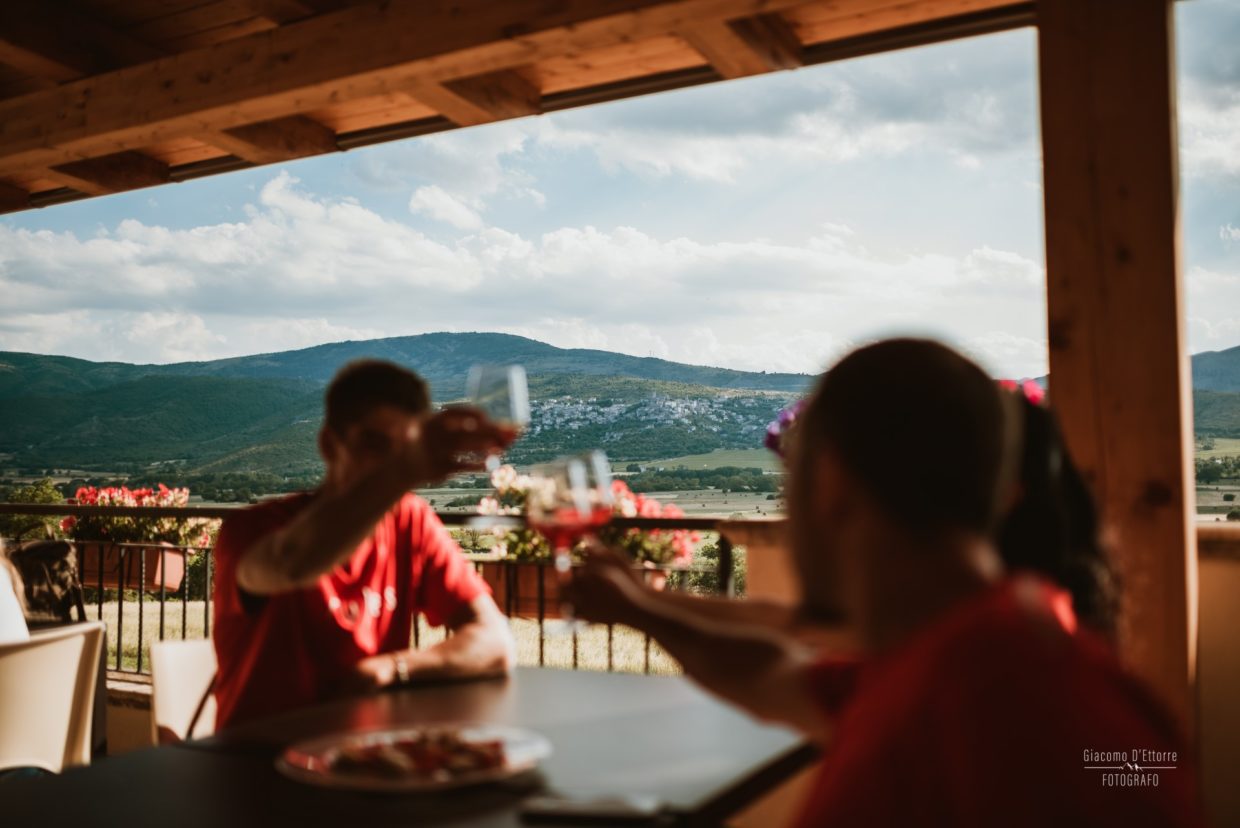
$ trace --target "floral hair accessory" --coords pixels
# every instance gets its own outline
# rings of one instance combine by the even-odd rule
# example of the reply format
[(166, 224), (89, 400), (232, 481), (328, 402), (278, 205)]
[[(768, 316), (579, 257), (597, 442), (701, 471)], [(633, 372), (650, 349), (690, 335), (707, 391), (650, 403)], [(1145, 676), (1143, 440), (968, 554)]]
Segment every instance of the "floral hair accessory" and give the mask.
[(801, 399), (780, 411), (775, 420), (768, 424), (764, 441), (764, 446), (774, 452), (782, 458), (786, 457), (789, 446), (790, 437), (799, 417), (808, 403), (805, 399)]
[(1040, 407), (1045, 404), (1047, 395), (1045, 389), (1034, 380), (1026, 380), (1020, 381), (1006, 379), (997, 381), (1000, 387), (1006, 390), (1021, 393), (1029, 403)]

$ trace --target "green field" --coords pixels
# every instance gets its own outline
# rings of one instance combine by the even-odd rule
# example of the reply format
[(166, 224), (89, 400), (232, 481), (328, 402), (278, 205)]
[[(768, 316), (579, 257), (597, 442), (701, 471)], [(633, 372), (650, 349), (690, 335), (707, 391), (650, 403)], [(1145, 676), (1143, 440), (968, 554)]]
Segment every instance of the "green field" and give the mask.
[(1199, 449), (1195, 452), (1195, 457), (1199, 459), (1207, 459), (1224, 456), (1240, 456), (1240, 438), (1223, 438), (1214, 438), (1214, 448), (1208, 451), (1204, 451)]
[[(645, 468), (656, 468), (661, 467), (672, 469), (682, 466), (691, 469), (715, 469), (723, 467), (758, 468), (768, 472), (779, 472), (783, 470), (782, 462), (774, 453), (766, 449), (738, 449), (734, 450), (717, 450), (707, 453), (683, 456), (651, 461), (644, 461), (639, 464)], [(628, 462), (615, 463), (616, 471), (623, 471)]]

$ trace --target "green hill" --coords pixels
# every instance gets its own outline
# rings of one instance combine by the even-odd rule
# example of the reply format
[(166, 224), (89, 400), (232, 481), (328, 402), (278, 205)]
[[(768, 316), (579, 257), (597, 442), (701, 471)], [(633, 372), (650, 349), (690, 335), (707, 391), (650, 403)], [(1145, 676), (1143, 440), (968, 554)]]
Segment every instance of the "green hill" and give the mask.
[(485, 362), (522, 363), (530, 375), (619, 376), (722, 388), (799, 392), (813, 379), (809, 375), (737, 371), (587, 349), (562, 349), (524, 337), (490, 333), (435, 333), (423, 335), (327, 344), (298, 350), (209, 361), (155, 365), (132, 365), (121, 363), (97, 363), (64, 357), (0, 352), (0, 397), (87, 391), (145, 376), (216, 377), (295, 380), (324, 385), (343, 364), (362, 357), (385, 358), (417, 371), (431, 383), (437, 399), (452, 399), (463, 395), (465, 376), (472, 365)]
[(1223, 351), (1205, 352), (1193, 355), (1192, 362), (1193, 389), (1208, 391), (1240, 392), (1240, 345)]
[(1224, 392), (1205, 390), (1195, 390), (1193, 395), (1194, 399), (1194, 418), (1195, 432), (1199, 435), (1218, 437), (1240, 438), (1240, 393)]
[(381, 357), (409, 366), (428, 379), (439, 402), (461, 399), (469, 366), (485, 362), (517, 362), (529, 371), (534, 425), (513, 453), (518, 462), (543, 460), (560, 453), (602, 446), (621, 460), (759, 446), (764, 424), (812, 379), (803, 375), (751, 373), (587, 350), (560, 349), (525, 338), (495, 334), (432, 334), (371, 341), (338, 343), (294, 351), (206, 362), (165, 365), (128, 365), (28, 354), (0, 353), (0, 451), (10, 469), (74, 469), (149, 474), (158, 469), (183, 475), (262, 473), (290, 476), (313, 474), (320, 468), (315, 439), (320, 420), (322, 388), (343, 363), (362, 357)]
[[(145, 476), (233, 479), (240, 474), (302, 479), (321, 470), (316, 447), (323, 386), (343, 363), (366, 356), (390, 359), (413, 368), (429, 380), (439, 403), (461, 398), (469, 366), (484, 362), (521, 363), (530, 375), (532, 426), (512, 453), (517, 462), (536, 462), (563, 453), (602, 447), (617, 461), (627, 462), (759, 448), (766, 422), (812, 382), (807, 375), (743, 372), (584, 349), (561, 349), (522, 337), (479, 333), (441, 333), (358, 342), (343, 342), (292, 351), (211, 361), (162, 365), (135, 365), (16, 353), (0, 353), (0, 467), (9, 470), (77, 469)], [(1200, 354), (1193, 358), (1197, 433), (1219, 437), (1240, 437), (1240, 348)]]

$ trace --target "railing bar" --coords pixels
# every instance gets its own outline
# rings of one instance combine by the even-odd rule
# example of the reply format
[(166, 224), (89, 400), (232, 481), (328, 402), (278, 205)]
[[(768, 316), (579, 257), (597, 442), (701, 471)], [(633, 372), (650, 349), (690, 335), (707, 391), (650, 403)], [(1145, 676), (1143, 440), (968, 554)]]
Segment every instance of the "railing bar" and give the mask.
[[(166, 591), (166, 578), (162, 577), (166, 570), (166, 547), (160, 545), (160, 561), (159, 610), (159, 640), (163, 641), (165, 637)], [(187, 553), (184, 579), (185, 591), (188, 595), (188, 553)]]
[(211, 639), (210, 618), (210, 613), (212, 601), (213, 573), (212, 563), (213, 558), (209, 549), (205, 554), (207, 554), (206, 565), (206, 582), (204, 592), (204, 638)]
[(724, 535), (720, 533), (718, 544), (718, 587), (721, 594), (730, 598), (735, 596), (733, 548), (731, 541)]
[(607, 672), (614, 672), (613, 640), (614, 630), (614, 625), (608, 623), (607, 628)]
[(119, 563), (118, 572), (117, 611), (117, 645), (116, 668), (119, 672), (122, 668), (123, 636), (123, 596), (125, 584), (126, 560), (127, 550), (122, 546), (118, 546)]
[[(143, 506), (128, 507), (112, 506), (91, 506), (75, 504), (40, 504), (0, 503), (0, 514), (44, 515), (61, 516), (69, 515), (82, 516), (204, 518), (226, 518), (247, 507), (165, 507)], [(705, 517), (661, 518), (619, 518), (612, 519), (611, 526), (623, 529), (695, 529), (714, 532), (722, 519)], [(468, 512), (436, 512), (439, 519), (447, 525), (460, 525), (484, 516)], [(521, 516), (515, 516), (513, 520), (522, 521)]]
[(187, 640), (188, 616), (188, 589), (183, 589), (181, 598), (182, 612), (181, 624), (182, 640)]
[(508, 562), (503, 563), (504, 580), (506, 587), (505, 601), (507, 614), (511, 617), (518, 612), (520, 608), (519, 597), (519, 578), (516, 577), (516, 568)]
[(104, 576), (104, 545), (101, 543), (97, 544), (98, 571), (97, 593), (98, 613), (98, 620), (103, 620), (104, 590), (103, 586)]
[(139, 560), (138, 610), (137, 669), (138, 674), (142, 672), (143, 660), (144, 627), (145, 571), (145, 549), (138, 549), (137, 553)]
[(539, 658), (538, 663), (540, 667), (545, 666), (545, 603), (544, 570), (543, 565), (539, 562), (534, 570), (537, 576), (536, 580), (539, 636), (538, 646)]
[(651, 639), (649, 635), (644, 635), (644, 674), (649, 675), (651, 671)]

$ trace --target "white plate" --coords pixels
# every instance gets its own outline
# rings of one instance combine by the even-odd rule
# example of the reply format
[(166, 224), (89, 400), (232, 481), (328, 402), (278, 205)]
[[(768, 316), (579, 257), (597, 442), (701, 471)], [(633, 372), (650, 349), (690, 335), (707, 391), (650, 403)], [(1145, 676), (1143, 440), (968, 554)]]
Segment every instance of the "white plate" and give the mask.
[[(304, 741), (287, 748), (275, 764), (280, 772), (297, 781), (326, 787), (389, 792), (431, 792), (503, 780), (532, 769), (551, 754), (551, 745), (542, 735), (523, 729), (484, 723), (454, 723), (335, 734)], [(399, 777), (355, 771), (335, 772), (331, 767), (335, 758), (343, 748), (361, 747), (416, 738), (428, 732), (452, 731), (465, 741), (502, 741), (506, 763), (502, 767), (458, 775), (445, 779), (431, 779), (414, 775)]]

